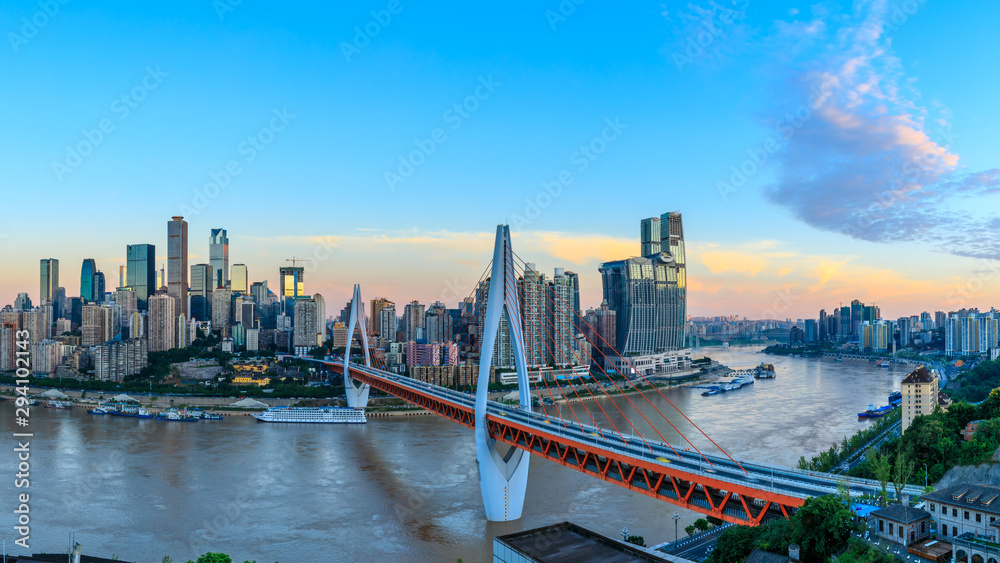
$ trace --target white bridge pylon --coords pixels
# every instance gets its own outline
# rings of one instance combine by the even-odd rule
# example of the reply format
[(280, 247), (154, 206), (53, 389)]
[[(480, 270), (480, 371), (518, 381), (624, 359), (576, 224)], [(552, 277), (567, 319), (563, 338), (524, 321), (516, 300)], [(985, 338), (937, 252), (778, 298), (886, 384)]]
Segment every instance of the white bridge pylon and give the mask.
[(351, 355), (351, 350), (355, 328), (359, 327), (361, 346), (364, 353), (365, 367), (371, 367), (371, 362), (368, 341), (368, 329), (365, 319), (364, 304), (361, 299), (360, 284), (355, 284), (351, 307), (350, 317), (347, 334), (347, 341), (344, 353), (344, 377), (345, 391), (348, 407), (353, 408), (367, 408), (370, 390), (370, 385), (363, 383), (355, 384), (349, 374), (349, 366)]
[(526, 490), (530, 455), (521, 449), (510, 448), (504, 456), (496, 450), (496, 441), (490, 437), (487, 426), (486, 414), (489, 379), (494, 347), (502, 316), (506, 315), (512, 344), (518, 383), (520, 407), (530, 413), (531, 400), (524, 348), (520, 302), (517, 295), (508, 293), (516, 290), (517, 283), (508, 225), (498, 225), (489, 288), (477, 383), (475, 415), (475, 430), (477, 461), (486, 516), (489, 521), (513, 521), (521, 518)]

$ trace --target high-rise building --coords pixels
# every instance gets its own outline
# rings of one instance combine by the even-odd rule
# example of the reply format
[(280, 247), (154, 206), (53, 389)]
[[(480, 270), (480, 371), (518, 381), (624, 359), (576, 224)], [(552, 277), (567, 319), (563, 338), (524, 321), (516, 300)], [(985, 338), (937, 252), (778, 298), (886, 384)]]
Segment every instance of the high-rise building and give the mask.
[(234, 264), (231, 269), (231, 291), (246, 294), (248, 291), (248, 272), (246, 264)]
[(980, 353), (979, 344), (979, 319), (973, 314), (966, 316), (960, 317), (961, 333), (961, 346), (963, 355), (969, 355)]
[(93, 288), (93, 297), (92, 301), (96, 303), (103, 303), (105, 300), (106, 282), (105, 275), (100, 271), (95, 272), (92, 286)]
[(545, 276), (538, 271), (534, 263), (526, 263), (523, 276), (519, 280), (519, 296), (522, 312), (522, 326), (524, 334), (524, 342), (526, 362), (528, 367), (539, 367), (547, 365), (550, 335), (547, 316), (548, 302)]
[(188, 317), (188, 223), (180, 216), (174, 216), (168, 223), (167, 264), (167, 274), (166, 284), (168, 293), (174, 300), (177, 313)]
[(425, 338), (423, 333), (424, 325), (425, 307), (417, 301), (413, 301), (404, 307), (403, 321), (404, 341), (417, 340), (422, 340)]
[(40, 302), (42, 304), (54, 301), (59, 284), (59, 260), (50, 258), (40, 260)]
[(979, 331), (978, 338), (978, 349), (980, 353), (988, 353), (996, 348), (998, 343), (998, 319), (989, 314), (981, 316), (978, 320), (978, 327)]
[(923, 330), (931, 330), (937, 328), (929, 312), (925, 311), (920, 314), (920, 321), (922, 325)]
[(148, 315), (148, 350), (152, 352), (169, 350), (176, 347), (176, 332), (177, 316), (174, 312), (174, 298), (165, 292), (158, 292), (149, 298), (148, 304), (149, 308)]
[(548, 346), (549, 352), (549, 363), (562, 367), (579, 364), (579, 355), (576, 349), (575, 331), (573, 324), (574, 312), (572, 308), (573, 291), (572, 282), (566, 275), (563, 268), (556, 268), (551, 282), (546, 285), (547, 295), (547, 324), (550, 330)]
[(150, 244), (135, 244), (127, 246), (127, 286), (136, 291), (138, 311), (146, 311), (148, 307), (148, 299), (156, 292), (155, 283), (156, 276), (155, 259), (155, 246)]
[(210, 238), (210, 261), (213, 271), (213, 289), (221, 287), (225, 288), (229, 281), (229, 243), (226, 230), (222, 228), (212, 228)]
[(85, 303), (94, 301), (93, 277), (97, 270), (94, 259), (88, 258), (83, 261), (81, 270), (80, 283), (80, 294), (81, 300)]
[(932, 414), (938, 404), (939, 384), (938, 377), (930, 372), (922, 365), (909, 374), (902, 382), (901, 388), (902, 432), (906, 431), (916, 416)]
[[(499, 326), (494, 344), (492, 366), (500, 368), (510, 368), (515, 367), (514, 362), (513, 346), (511, 338), (507, 315), (501, 315)], [(477, 286), (474, 309), (476, 322), (476, 334), (478, 338), (483, 338), (490, 283), (489, 276)]]
[(93, 346), (101, 344), (110, 340), (113, 338), (113, 312), (111, 308), (105, 306), (94, 304), (82, 305), (81, 346)]
[(660, 254), (605, 263), (598, 269), (602, 275), (604, 299), (616, 314), (616, 342), (622, 355), (648, 355), (681, 349), (684, 345), (686, 313), (686, 259), (681, 214), (677, 212), (664, 213), (660, 219), (661, 233)]
[(378, 319), (378, 333), (380, 338), (390, 342), (394, 342), (396, 338), (396, 332), (398, 324), (394, 304), (391, 303), (380, 308)]
[(199, 321), (206, 321), (211, 319), (212, 313), (212, 294), (215, 287), (212, 266), (209, 264), (197, 264), (190, 267), (191, 274), (190, 279), (190, 315)]
[(126, 269), (125, 265), (119, 265), (119, 276), (118, 287), (126, 287)]
[(212, 328), (220, 330), (222, 336), (227, 336), (231, 321), (231, 315), (232, 293), (227, 289), (216, 288), (212, 294), (212, 309), (211, 314)]
[(115, 341), (104, 343), (93, 349), (94, 373), (95, 379), (103, 381), (122, 381), (125, 377), (138, 374), (147, 364), (147, 339), (135, 339), (126, 341)]
[[(321, 296), (318, 294), (311, 298), (301, 298), (294, 301), (293, 345), (296, 353), (306, 352), (324, 343), (325, 339), (325, 306)], [(346, 339), (350, 337), (345, 334)]]
[(570, 271), (564, 271), (565, 275), (571, 285), (573, 294), (572, 305), (573, 317), (571, 325), (573, 329), (574, 334), (578, 334), (582, 333), (582, 329), (580, 319), (582, 315), (580, 303), (580, 293), (579, 276), (577, 273)]
[(371, 335), (376, 335), (385, 338), (392, 338), (388, 335), (384, 335), (380, 333), (381, 327), (381, 311), (386, 307), (392, 306), (394, 309), (394, 303), (384, 298), (379, 298), (371, 299), (369, 314), (370, 314), (369, 333)]
[[(119, 308), (120, 326), (124, 328), (129, 326), (129, 320), (137, 310), (137, 300), (135, 291), (130, 288), (124, 287), (119, 287), (115, 293), (115, 302)], [(135, 338), (130, 333), (128, 338)]]
[(258, 307), (264, 307), (270, 304), (269, 292), (266, 280), (259, 282), (254, 282), (250, 287), (250, 293)]
[(814, 319), (806, 319), (804, 325), (804, 332), (805, 342), (808, 343), (816, 342), (818, 339), (817, 321)]
[(942, 311), (936, 311), (934, 315), (934, 324), (935, 328), (939, 328), (944, 327), (947, 321), (947, 315)]
[(280, 279), (280, 294), (283, 301), (289, 298), (296, 299), (305, 296), (304, 287), (304, 267), (281, 267), (279, 271)]
[(659, 216), (641, 220), (640, 229), (640, 239), (641, 243), (640, 256), (647, 256), (658, 255), (661, 251), (661, 229)]

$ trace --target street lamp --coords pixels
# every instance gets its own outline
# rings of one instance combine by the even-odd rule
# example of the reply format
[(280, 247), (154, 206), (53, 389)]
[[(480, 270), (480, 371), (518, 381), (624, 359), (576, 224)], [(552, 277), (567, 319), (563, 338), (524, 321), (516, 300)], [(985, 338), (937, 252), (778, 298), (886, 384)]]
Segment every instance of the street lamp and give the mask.
[(675, 524), (675, 544), (678, 540), (678, 522), (680, 518), (680, 516), (679, 512), (674, 512), (673, 517)]

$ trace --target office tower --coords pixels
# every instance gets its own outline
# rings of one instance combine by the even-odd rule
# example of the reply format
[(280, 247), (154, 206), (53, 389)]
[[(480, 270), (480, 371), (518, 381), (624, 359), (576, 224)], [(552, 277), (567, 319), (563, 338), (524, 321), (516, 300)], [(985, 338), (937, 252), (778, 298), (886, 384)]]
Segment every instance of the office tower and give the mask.
[(231, 291), (246, 294), (248, 291), (248, 272), (246, 264), (233, 264), (231, 271)]
[[(133, 313), (137, 312), (137, 300), (135, 291), (126, 287), (119, 287), (115, 293), (115, 303), (119, 306), (120, 326), (124, 328), (128, 327), (130, 319)], [(129, 333), (130, 338), (134, 337)]]
[(229, 243), (226, 230), (221, 228), (212, 228), (210, 238), (210, 261), (213, 271), (213, 289), (221, 287), (225, 288), (229, 280)]
[(255, 321), (255, 304), (251, 301), (243, 301), (240, 305), (240, 323), (247, 328), (257, 328), (257, 324)]
[(381, 312), (385, 307), (392, 306), (394, 307), (394, 303), (384, 298), (376, 298), (371, 300), (369, 313), (370, 315), (370, 320), (369, 335), (376, 335), (387, 339), (389, 336), (380, 333), (381, 327), (380, 318), (381, 320)]
[(165, 351), (176, 347), (176, 330), (177, 316), (174, 311), (175, 298), (164, 292), (158, 292), (149, 298), (148, 305), (148, 348), (149, 352)]
[(390, 303), (382, 307), (379, 312), (378, 323), (378, 333), (380, 338), (391, 342), (395, 342), (396, 331), (398, 324), (394, 304)]
[(94, 275), (92, 286), (93, 290), (93, 297), (92, 301), (96, 303), (103, 303), (105, 300), (105, 277), (102, 271), (97, 271)]
[(304, 267), (282, 267), (279, 269), (280, 281), (280, 294), (283, 301), (290, 298), (294, 299), (305, 296), (304, 289)]
[(213, 270), (211, 264), (197, 264), (190, 267), (190, 315), (198, 321), (206, 321), (211, 319), (212, 313), (212, 294), (215, 287), (213, 280)]
[(87, 304), (82, 306), (81, 341), (81, 346), (93, 346), (101, 344), (110, 340), (113, 338), (113, 312), (111, 308), (105, 306), (94, 304)]
[(424, 319), (425, 307), (417, 301), (413, 301), (404, 307), (403, 322), (404, 341), (423, 339), (423, 323)]
[(544, 274), (539, 273), (534, 263), (526, 263), (523, 276), (519, 280), (519, 296), (522, 312), (522, 326), (524, 334), (524, 343), (526, 363), (529, 367), (539, 367), (547, 365), (550, 334), (547, 317), (547, 308), (546, 282)]
[(40, 303), (43, 304), (54, 301), (57, 290), (59, 286), (59, 260), (50, 258), (40, 260)]
[(119, 276), (118, 287), (126, 287), (126, 270), (125, 265), (119, 265)]
[(97, 270), (94, 259), (88, 258), (83, 261), (80, 279), (80, 297), (84, 303), (94, 301), (93, 277)]
[(168, 294), (175, 300), (175, 311), (182, 315), (188, 317), (188, 223), (180, 216), (175, 216), (168, 222), (167, 263), (167, 276), (166, 283)]
[(549, 343), (549, 363), (562, 367), (579, 364), (574, 335), (572, 302), (573, 296), (572, 280), (567, 277), (563, 268), (556, 268), (552, 280), (546, 285), (547, 295), (547, 324), (550, 331)]
[(661, 250), (661, 229), (659, 216), (641, 220), (640, 231), (641, 247), (640, 256), (649, 256), (659, 254)]
[(254, 282), (250, 287), (250, 293), (258, 307), (266, 306), (270, 304), (269, 292), (267, 285), (267, 280), (260, 282)]
[(223, 330), (222, 335), (228, 335), (228, 329), (230, 325), (232, 296), (231, 292), (227, 289), (216, 288), (212, 294), (212, 306), (211, 317), (213, 330), (218, 329)]
[(604, 299), (615, 313), (617, 325), (616, 342), (622, 355), (645, 355), (677, 350), (684, 346), (686, 311), (686, 257), (681, 214), (677, 211), (661, 215), (660, 225), (661, 229), (660, 254), (605, 263), (600, 266)]
[(28, 294), (21, 291), (16, 297), (14, 303), (14, 309), (23, 311), (28, 310), (32, 308), (32, 303)]
[(808, 343), (816, 342), (818, 339), (817, 321), (814, 319), (805, 319), (805, 327), (804, 331), (805, 335), (805, 342)]
[(138, 311), (146, 311), (148, 307), (148, 300), (155, 292), (155, 280), (156, 276), (155, 261), (155, 246), (150, 244), (135, 244), (127, 246), (127, 286), (136, 291)]

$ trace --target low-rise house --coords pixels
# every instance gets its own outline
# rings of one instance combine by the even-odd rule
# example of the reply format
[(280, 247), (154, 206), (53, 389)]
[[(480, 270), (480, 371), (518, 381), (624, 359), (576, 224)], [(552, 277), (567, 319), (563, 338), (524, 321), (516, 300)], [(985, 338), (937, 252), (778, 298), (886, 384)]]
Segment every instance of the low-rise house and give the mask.
[(960, 432), (963, 437), (965, 441), (972, 441), (980, 423), (984, 422), (986, 421), (982, 419), (970, 421), (965, 428)]
[(872, 512), (871, 516), (876, 520), (876, 533), (879, 537), (906, 547), (913, 543), (918, 542), (930, 536), (931, 520), (931, 515), (928, 511), (905, 504), (891, 505)]

